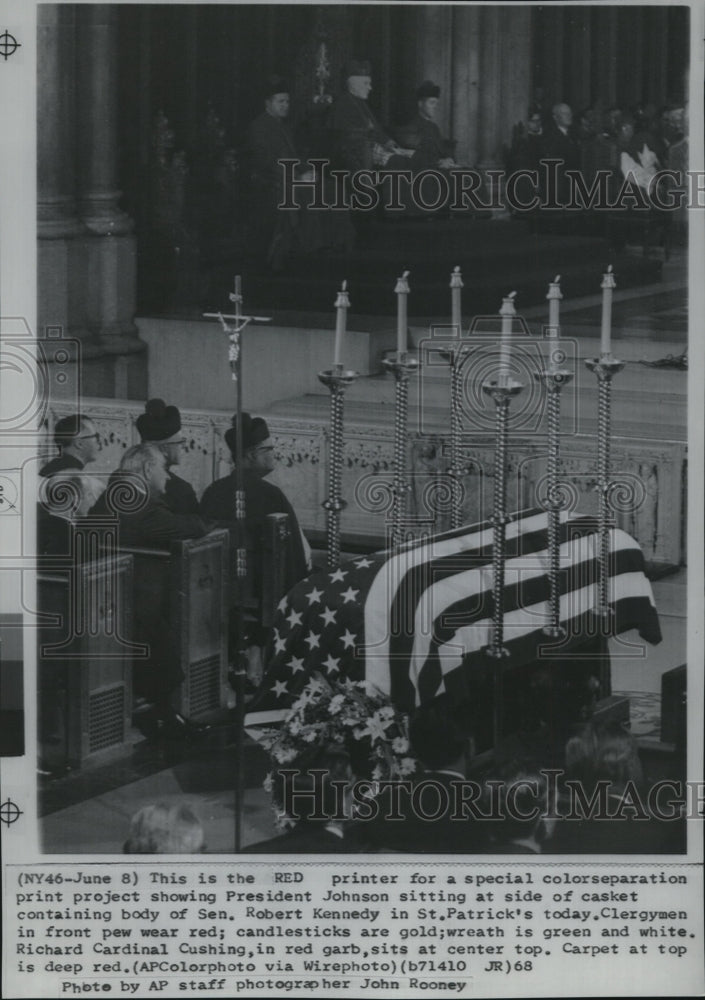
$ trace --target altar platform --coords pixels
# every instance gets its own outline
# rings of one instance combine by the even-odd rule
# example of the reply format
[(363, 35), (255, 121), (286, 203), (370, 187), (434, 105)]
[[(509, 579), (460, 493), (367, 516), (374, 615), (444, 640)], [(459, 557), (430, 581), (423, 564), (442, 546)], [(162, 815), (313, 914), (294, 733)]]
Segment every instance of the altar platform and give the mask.
[(554, 274), (558, 260), (563, 278), (572, 296), (588, 295), (594, 286), (593, 273), (601, 273), (610, 263), (620, 275), (620, 288), (637, 288), (660, 280), (663, 261), (658, 247), (645, 256), (641, 244), (635, 253), (595, 230), (594, 220), (579, 217), (546, 220), (540, 229), (525, 218), (500, 217), (486, 211), (479, 216), (468, 213), (449, 218), (393, 216), (367, 219), (350, 252), (328, 250), (290, 258), (280, 272), (273, 273), (246, 255), (211, 262), (203, 272), (199, 294), (220, 309), (228, 304), (225, 293), (235, 272), (242, 274), (251, 307), (306, 312), (326, 311), (330, 303), (330, 289), (347, 278), (357, 313), (391, 317), (396, 305), (389, 293), (399, 272), (410, 270), (413, 284), (413, 314), (424, 318), (441, 315), (447, 306), (448, 273), (457, 265), (462, 266), (466, 300), (474, 312), (494, 312), (506, 291), (516, 288), (520, 302), (527, 306), (541, 303), (547, 274)]

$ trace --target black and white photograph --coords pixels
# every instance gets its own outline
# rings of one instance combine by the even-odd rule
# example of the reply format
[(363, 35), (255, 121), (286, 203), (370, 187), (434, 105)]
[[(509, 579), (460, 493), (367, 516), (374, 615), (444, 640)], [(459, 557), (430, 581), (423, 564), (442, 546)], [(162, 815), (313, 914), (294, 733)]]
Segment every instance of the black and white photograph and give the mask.
[(327, 996), (472, 992), (477, 996), (703, 995), (702, 839), (703, 793), (703, 349), (700, 334), (704, 227), (702, 3), (30, 3), (0, 0), (0, 87), (3, 94), (0, 319), (3, 730), (2, 789), (5, 996), (54, 996), (96, 989), (138, 995)]

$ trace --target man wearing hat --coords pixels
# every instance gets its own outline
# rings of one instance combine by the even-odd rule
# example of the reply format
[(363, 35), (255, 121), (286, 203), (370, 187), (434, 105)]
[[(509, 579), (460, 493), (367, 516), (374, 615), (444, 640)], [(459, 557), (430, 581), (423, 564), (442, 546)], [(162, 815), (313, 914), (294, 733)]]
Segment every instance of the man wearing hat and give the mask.
[(366, 101), (372, 89), (371, 64), (364, 60), (351, 60), (344, 66), (343, 75), (346, 90), (333, 105), (330, 120), (330, 126), (336, 134), (338, 153), (342, 166), (352, 172), (363, 169), (368, 170), (374, 167), (402, 168), (407, 165), (407, 160), (412, 154), (413, 150), (400, 148), (382, 128)]
[(250, 206), (253, 218), (251, 237), (254, 252), (267, 257), (276, 269), (292, 249), (297, 223), (297, 212), (280, 212), (277, 207), (283, 200), (283, 177), (280, 159), (298, 159), (293, 134), (287, 120), (290, 106), (289, 86), (281, 76), (269, 77), (263, 90), (264, 110), (250, 125), (247, 138), (250, 179)]
[(165, 457), (168, 476), (163, 498), (167, 506), (173, 513), (191, 515), (199, 513), (199, 505), (196, 495), (191, 485), (171, 471), (174, 466), (179, 464), (181, 452), (185, 440), (181, 431), (181, 417), (177, 406), (167, 406), (163, 400), (156, 398), (148, 401), (145, 406), (145, 412), (137, 418), (136, 423), (142, 442), (156, 444)]
[[(251, 193), (250, 203), (253, 219), (251, 238), (253, 251), (265, 257), (273, 270), (280, 270), (289, 256), (296, 250), (302, 253), (311, 253), (326, 248), (351, 248), (354, 235), (345, 213), (310, 208), (310, 195), (300, 189), (294, 197), (299, 210), (282, 210), (278, 208), (284, 199), (284, 173), (280, 160), (301, 160), (288, 119), (290, 104), (288, 84), (281, 76), (269, 77), (264, 92), (264, 110), (252, 123), (249, 129), (247, 145), (249, 154)], [(307, 174), (306, 166), (302, 165), (294, 171), (299, 178)]]
[[(272, 513), (286, 513), (289, 517), (290, 532), (287, 555), (287, 573), (285, 582), (287, 591), (309, 573), (305, 545), (294, 509), (282, 491), (274, 484), (266, 482), (266, 477), (275, 469), (274, 448), (266, 421), (260, 417), (251, 417), (249, 413), (242, 412), (242, 445), (243, 457), (242, 478), (245, 497), (246, 527), (252, 534), (255, 546), (261, 546), (262, 531), (266, 516)], [(212, 483), (204, 492), (200, 506), (201, 515), (206, 519), (232, 525), (234, 521), (234, 510), (236, 483), (236, 472), (234, 468), (229, 475)], [(226, 431), (225, 438), (234, 464), (236, 457), (236, 418), (232, 417), (233, 426)]]
[(452, 143), (443, 139), (440, 129), (435, 120), (440, 98), (440, 87), (432, 81), (426, 79), (416, 90), (417, 112), (413, 119), (402, 131), (400, 137), (405, 145), (415, 150), (410, 164), (415, 172), (426, 169), (449, 169), (457, 165), (452, 156)]
[[(242, 480), (245, 497), (245, 528), (247, 539), (248, 558), (256, 592), (260, 591), (264, 527), (266, 516), (273, 513), (286, 513), (290, 519), (286, 553), (285, 593), (309, 572), (304, 540), (293, 508), (283, 492), (274, 484), (266, 482), (266, 477), (275, 469), (274, 448), (266, 421), (260, 417), (251, 417), (249, 413), (242, 413)], [(234, 513), (237, 482), (236, 469), (228, 475), (214, 482), (204, 492), (200, 507), (202, 517), (232, 529), (235, 521)], [(258, 625), (250, 625), (247, 630), (246, 643), (250, 647), (263, 646), (267, 636)], [(233, 416), (233, 426), (226, 431), (225, 438), (234, 464), (236, 460), (236, 418)], [(240, 638), (231, 630), (231, 652)]]

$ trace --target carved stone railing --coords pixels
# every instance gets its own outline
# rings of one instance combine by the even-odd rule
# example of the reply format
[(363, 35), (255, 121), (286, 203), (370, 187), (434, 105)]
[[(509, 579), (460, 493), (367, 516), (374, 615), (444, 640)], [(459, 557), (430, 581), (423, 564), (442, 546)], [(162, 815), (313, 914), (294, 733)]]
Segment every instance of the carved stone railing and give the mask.
[[(686, 447), (682, 442), (615, 437), (612, 449), (613, 476), (618, 484), (614, 500), (616, 522), (639, 541), (646, 559), (661, 563), (681, 564), (684, 560), (683, 520)], [(348, 504), (341, 517), (343, 536), (385, 538), (393, 477), (393, 428), (346, 425), (341, 492)], [(324, 419), (289, 419), (276, 414), (267, 417), (275, 447), (276, 469), (270, 478), (290, 497), (304, 530), (324, 531), (328, 429)], [(409, 435), (410, 494), (408, 508), (410, 532), (450, 529), (447, 435), (437, 434)], [(192, 483), (199, 497), (211, 481), (227, 474), (232, 466), (223, 435), (230, 425), (231, 413), (223, 411), (181, 410), (185, 442), (178, 474)], [(95, 474), (108, 473), (117, 467), (127, 447), (140, 442), (135, 420), (143, 411), (143, 403), (91, 398), (83, 400), (84, 412), (92, 417), (101, 436), (102, 449), (98, 459), (88, 470)], [(519, 440), (508, 452), (508, 505), (514, 510), (539, 503), (547, 457), (544, 440), (538, 436)], [(561, 483), (572, 507), (584, 513), (596, 511), (595, 441), (593, 436), (577, 435), (566, 440), (563, 447)], [(464, 451), (469, 474), (464, 478), (463, 520), (476, 521), (491, 514), (493, 443), (490, 436), (481, 437)], [(66, 403), (50, 406), (45, 454), (53, 454), (50, 431), (55, 421), (70, 411)]]

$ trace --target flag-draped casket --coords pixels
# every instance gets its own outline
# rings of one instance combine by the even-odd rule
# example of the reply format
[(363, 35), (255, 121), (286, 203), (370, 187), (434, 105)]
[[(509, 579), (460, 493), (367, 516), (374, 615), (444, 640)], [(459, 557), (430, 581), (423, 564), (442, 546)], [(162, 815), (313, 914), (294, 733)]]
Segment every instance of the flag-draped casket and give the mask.
[[(283, 715), (314, 672), (335, 678), (366, 679), (389, 696), (405, 712), (445, 691), (458, 698), (467, 698), (473, 690), (473, 676), (488, 669), (487, 649), (493, 620), (492, 526), (487, 522), (419, 540), (395, 554), (386, 552), (355, 558), (334, 569), (315, 572), (291, 590), (279, 605), (262, 685), (247, 714), (250, 724)], [(564, 640), (549, 639), (542, 629), (549, 624), (549, 560), (546, 512), (532, 509), (514, 515), (506, 527), (506, 564), (503, 596), (505, 644), (509, 651), (508, 664), (520, 665), (542, 659), (553, 664), (568, 663), (586, 640), (605, 628), (595, 615), (598, 598), (600, 541), (595, 518), (564, 514), (560, 528), (560, 619), (568, 633)], [(662, 637), (639, 543), (621, 529), (609, 530), (609, 634), (614, 635), (636, 628), (643, 639), (655, 645)]]

